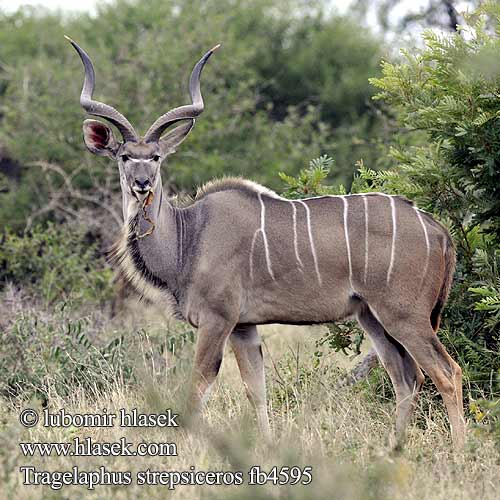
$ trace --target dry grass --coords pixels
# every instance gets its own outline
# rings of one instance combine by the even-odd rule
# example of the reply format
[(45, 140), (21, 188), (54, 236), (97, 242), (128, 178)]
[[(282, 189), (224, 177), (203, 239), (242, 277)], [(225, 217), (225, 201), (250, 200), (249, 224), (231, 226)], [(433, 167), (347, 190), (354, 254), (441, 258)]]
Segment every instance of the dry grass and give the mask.
[[(272, 425), (275, 436), (273, 445), (267, 446), (258, 439), (252, 411), (245, 397), (233, 356), (228, 352), (219, 380), (206, 409), (203, 420), (191, 434), (182, 429), (159, 429), (107, 428), (83, 429), (45, 428), (39, 425), (27, 431), (18, 422), (19, 408), (5, 404), (1, 406), (0, 461), (0, 497), (5, 498), (115, 498), (119, 499), (152, 498), (194, 499), (203, 498), (248, 498), (403, 499), (497, 498), (500, 485), (498, 452), (493, 442), (475, 437), (473, 432), (469, 432), (469, 442), (464, 452), (456, 455), (451, 452), (446, 418), (440, 405), (427, 400), (420, 405), (417, 423), (410, 428), (407, 449), (400, 456), (392, 456), (390, 448), (393, 402), (376, 396), (367, 387), (333, 390), (340, 362), (346, 363), (345, 356), (328, 354), (314, 365), (315, 338), (319, 337), (317, 329), (271, 327), (263, 328)], [(92, 492), (80, 487), (65, 487), (55, 492), (46, 486), (23, 486), (19, 466), (32, 465), (41, 470), (70, 470), (75, 464), (82, 470), (97, 470), (102, 464), (109, 470), (188, 470), (192, 465), (198, 470), (246, 470), (257, 464), (268, 470), (275, 465), (312, 465), (314, 478), (310, 486), (178, 486), (173, 492), (162, 486), (97, 487)], [(188, 375), (186, 367), (153, 380), (150, 359), (142, 355), (144, 375), (135, 387), (126, 387), (118, 381), (96, 399), (77, 392), (65, 401), (56, 395), (49, 401), (52, 412), (62, 408), (71, 413), (94, 413), (106, 407), (109, 412), (136, 407), (145, 412), (157, 412), (168, 408), (181, 409)], [(26, 458), (20, 454), (18, 443), (24, 441), (65, 442), (76, 436), (87, 437), (100, 441), (117, 441), (123, 436), (135, 443), (142, 441), (177, 442), (178, 457), (128, 458), (124, 457)], [(144, 353), (149, 349), (145, 338)]]

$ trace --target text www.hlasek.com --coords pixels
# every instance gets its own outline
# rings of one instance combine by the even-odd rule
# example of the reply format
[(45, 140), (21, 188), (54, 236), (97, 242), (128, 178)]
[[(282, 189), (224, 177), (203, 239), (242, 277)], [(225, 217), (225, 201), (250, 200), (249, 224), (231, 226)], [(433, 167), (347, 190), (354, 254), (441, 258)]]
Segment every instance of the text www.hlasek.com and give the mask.
[(23, 455), (32, 457), (38, 455), (42, 457), (53, 456), (158, 456), (177, 456), (177, 447), (175, 443), (162, 442), (158, 443), (152, 442), (144, 442), (138, 443), (135, 447), (123, 437), (118, 442), (95, 442), (89, 437), (82, 439), (75, 437), (72, 442), (60, 443), (24, 442), (19, 444)]
[[(147, 485), (164, 486), (173, 491), (177, 486), (192, 485), (216, 485), (237, 486), (246, 483), (250, 485), (309, 485), (312, 480), (312, 467), (284, 466), (274, 466), (266, 470), (257, 465), (252, 466), (246, 471), (221, 470), (213, 471), (198, 470), (195, 466), (190, 466), (188, 470), (154, 470), (149, 467), (134, 473), (130, 470), (114, 471), (103, 465), (93, 470), (83, 470), (77, 463), (68, 470), (44, 470), (32, 465), (23, 465), (19, 468), (24, 486), (47, 486), (56, 491), (65, 486), (79, 486), (92, 490), (99, 485), (128, 486), (135, 482), (138, 486)], [(121, 408), (114, 414), (104, 409), (100, 413), (71, 414), (62, 409), (53, 413), (46, 409), (41, 413), (31, 408), (26, 408), (19, 413), (19, 421), (26, 428), (33, 428), (39, 424), (45, 427), (66, 428), (109, 428), (117, 426), (121, 428), (176, 428), (178, 415), (169, 409), (159, 413), (142, 413), (136, 408), (129, 410)], [(135, 444), (122, 437), (118, 441), (108, 442), (95, 440), (91, 437), (75, 437), (67, 442), (22, 442), (18, 444), (24, 457), (149, 457), (153, 456), (166, 457), (178, 457), (177, 443), (169, 442), (141, 442)]]

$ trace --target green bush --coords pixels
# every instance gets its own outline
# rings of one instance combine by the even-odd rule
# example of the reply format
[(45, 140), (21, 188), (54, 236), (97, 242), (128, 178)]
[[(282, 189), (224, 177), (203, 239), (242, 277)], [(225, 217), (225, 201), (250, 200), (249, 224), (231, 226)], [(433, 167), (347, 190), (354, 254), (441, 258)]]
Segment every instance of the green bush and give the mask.
[(103, 303), (111, 297), (112, 287), (112, 272), (106, 265), (103, 257), (99, 252), (93, 235), (88, 234), (84, 228), (69, 225), (57, 226), (49, 224), (45, 227), (37, 227), (20, 235), (7, 230), (0, 236), (0, 289), (10, 282), (32, 294), (46, 305), (52, 305), (61, 301)]
[[(372, 91), (367, 81), (368, 75), (377, 75), (382, 42), (356, 21), (344, 16), (326, 15), (323, 0), (313, 1), (306, 10), (300, 1), (282, 2), (275, 0), (214, 0), (183, 3), (172, 0), (117, 0), (100, 7), (97, 17), (78, 15), (73, 18), (62, 18), (40, 9), (25, 9), (13, 14), (0, 14), (0, 147), (23, 165), (19, 195), (1, 194), (0, 221), (17, 229), (24, 227), (23, 221), (34, 209), (45, 206), (49, 194), (41, 169), (29, 164), (42, 161), (58, 164), (67, 174), (79, 170), (74, 186), (83, 190), (91, 188), (87, 172), (92, 168), (94, 178), (99, 179), (110, 165), (110, 160), (97, 158), (84, 150), (81, 128), (84, 113), (78, 102), (84, 73), (78, 56), (62, 36), (68, 33), (90, 53), (96, 68), (96, 98), (117, 107), (143, 133), (163, 111), (187, 101), (187, 80), (193, 64), (206, 49), (221, 41), (222, 46), (204, 71), (202, 84), (206, 107), (193, 132), (165, 170), (167, 180), (177, 188), (188, 191), (216, 176), (231, 174), (248, 176), (277, 188), (276, 172), (285, 168), (292, 173), (298, 172), (304, 159), (327, 153), (334, 154), (342, 168), (333, 173), (344, 181), (351, 177), (355, 159), (362, 155), (373, 159), (377, 122), (367, 103)], [(61, 179), (53, 175), (52, 184), (61, 183)]]
[(3, 328), (0, 322), (0, 395), (7, 398), (24, 398), (38, 397), (45, 401), (52, 396), (66, 397), (78, 390), (82, 390), (91, 398), (106, 390), (115, 383), (125, 384), (134, 383), (147, 376), (155, 380), (164, 380), (168, 372), (173, 373), (179, 369), (185, 369), (192, 359), (192, 348), (194, 344), (193, 330), (182, 323), (156, 329), (150, 326), (135, 331), (120, 326), (119, 332), (99, 311), (83, 315), (70, 304), (62, 303), (48, 311), (38, 308), (25, 308), (9, 321)]
[(498, 447), (500, 447), (500, 399), (494, 400), (486, 400), (472, 401), (470, 405), (470, 410), (475, 418), (475, 429), (478, 434), (482, 435), (491, 436), (496, 442)]
[(0, 347), (0, 393), (5, 397), (30, 397), (37, 396), (46, 400), (51, 395), (68, 396), (78, 387), (95, 394), (106, 387), (117, 378), (127, 381), (131, 375), (131, 369), (126, 360), (123, 336), (116, 336), (102, 346), (91, 339), (94, 326), (90, 317), (71, 318), (64, 307), (51, 312), (51, 317), (46, 317), (39, 311), (30, 311), (20, 314), (11, 327), (2, 333), (2, 343)]
[[(428, 208), (448, 219), (453, 229), (462, 233), (472, 232), (478, 223), (482, 231), (496, 234), (497, 241), (500, 236), (500, 185), (498, 181), (500, 174), (500, 133), (500, 104), (498, 91), (500, 84), (500, 66), (497, 55), (500, 48), (500, 7), (492, 2), (467, 18), (470, 23), (454, 35), (442, 35), (428, 30), (423, 36), (425, 48), (403, 53), (403, 61), (397, 63), (383, 62), (383, 77), (370, 80), (380, 90), (375, 99), (383, 100), (397, 116), (399, 124), (408, 132), (421, 131), (411, 147), (398, 144), (399, 138), (393, 141), (391, 155), (398, 163), (408, 189), (424, 208)], [(470, 260), (473, 256), (467, 246), (460, 247)]]

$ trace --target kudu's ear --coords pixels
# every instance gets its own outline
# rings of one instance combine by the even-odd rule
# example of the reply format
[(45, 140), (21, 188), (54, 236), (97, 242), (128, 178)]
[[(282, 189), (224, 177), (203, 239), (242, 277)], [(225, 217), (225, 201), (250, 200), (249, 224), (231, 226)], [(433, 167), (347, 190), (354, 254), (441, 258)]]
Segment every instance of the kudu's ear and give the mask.
[(194, 119), (190, 119), (185, 123), (175, 128), (160, 138), (159, 143), (161, 149), (162, 155), (166, 156), (175, 153), (176, 147), (182, 143), (192, 129), (194, 125)]
[(116, 158), (116, 154), (120, 145), (116, 139), (111, 128), (107, 125), (96, 120), (88, 119), (84, 121), (83, 126), (84, 140), (87, 148), (93, 153), (100, 156), (107, 156), (112, 158)]

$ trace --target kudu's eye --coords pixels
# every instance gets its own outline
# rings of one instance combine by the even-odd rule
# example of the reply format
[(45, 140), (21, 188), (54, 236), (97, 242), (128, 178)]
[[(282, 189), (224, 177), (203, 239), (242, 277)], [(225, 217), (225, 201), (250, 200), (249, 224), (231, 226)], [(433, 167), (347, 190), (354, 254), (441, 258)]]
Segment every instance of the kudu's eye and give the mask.
[(125, 162), (129, 160), (129, 156), (125, 154), (121, 155), (121, 158), (123, 162)]
[(160, 156), (158, 155), (154, 155), (153, 158), (154, 161), (156, 162), (160, 160)]

